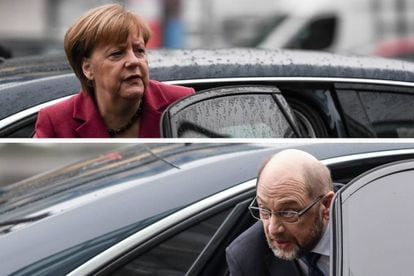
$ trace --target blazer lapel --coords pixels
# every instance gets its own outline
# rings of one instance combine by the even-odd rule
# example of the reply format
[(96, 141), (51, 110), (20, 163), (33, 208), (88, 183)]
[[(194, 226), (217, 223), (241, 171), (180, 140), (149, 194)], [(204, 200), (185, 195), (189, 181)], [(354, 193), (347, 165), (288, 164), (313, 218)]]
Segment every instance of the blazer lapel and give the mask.
[(80, 138), (110, 138), (110, 136), (106, 129), (105, 125), (91, 96), (82, 91), (77, 96), (75, 100), (74, 107), (73, 119), (79, 123), (79, 126), (75, 130), (78, 134)]
[(140, 124), (139, 137), (144, 138), (160, 138), (160, 118), (164, 109), (168, 104), (164, 96), (154, 84), (150, 81), (146, 91), (142, 100), (143, 108)]

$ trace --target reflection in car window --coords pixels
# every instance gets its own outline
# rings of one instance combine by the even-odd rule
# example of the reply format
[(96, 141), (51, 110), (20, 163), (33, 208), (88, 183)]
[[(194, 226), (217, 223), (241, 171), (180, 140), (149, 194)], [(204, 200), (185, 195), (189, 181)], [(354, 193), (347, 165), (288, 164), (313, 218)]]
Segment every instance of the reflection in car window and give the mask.
[(136, 232), (162, 218), (170, 214), (176, 210), (171, 210), (166, 212), (122, 228), (117, 230), (81, 243), (77, 245), (47, 257), (39, 261), (37, 261), (17, 271), (13, 272), (13, 275), (66, 275), (81, 264), (105, 250)]
[(391, 93), (360, 92), (360, 97), (373, 128), (378, 137), (383, 138), (394, 137), (403, 138), (414, 137), (414, 110), (412, 106), (414, 95), (407, 94)]
[(181, 138), (196, 137), (224, 137), (247, 138), (262, 138), (291, 137), (293, 134), (291, 127), (271, 95), (259, 95), (243, 95), (220, 97), (210, 99), (196, 103), (186, 108), (174, 116), (171, 121), (174, 129), (178, 132), (173, 135)]
[(174, 236), (162, 242), (125, 265), (110, 275), (173, 275), (184, 275), (204, 248), (227, 216), (230, 210), (227, 210), (206, 219), (180, 232)]

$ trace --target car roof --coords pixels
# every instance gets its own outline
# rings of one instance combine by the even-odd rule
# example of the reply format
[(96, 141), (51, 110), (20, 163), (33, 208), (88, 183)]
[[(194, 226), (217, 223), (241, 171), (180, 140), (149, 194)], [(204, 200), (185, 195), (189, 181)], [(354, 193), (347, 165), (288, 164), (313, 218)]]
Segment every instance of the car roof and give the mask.
[[(149, 49), (149, 58), (151, 78), (162, 81), (181, 80), (200, 78), (254, 77), (327, 77), (350, 78), (362, 78), (414, 82), (414, 64), (408, 62), (365, 56), (338, 54), (314, 51), (261, 49), (255, 48), (230, 48), (226, 49)], [(72, 72), (65, 55), (56, 55), (24, 57), (6, 60), (0, 64), (0, 84), (12, 81), (21, 81)]]
[[(157, 182), (152, 177), (160, 179), (163, 174), (173, 175), (186, 174), (185, 171), (192, 171), (197, 166), (204, 169), (208, 167), (209, 158), (214, 157), (214, 163), (233, 158), (231, 154), (236, 154), (239, 158), (233, 162), (234, 166), (240, 166), (242, 161), (248, 167), (238, 176), (244, 180), (255, 177), (256, 168), (247, 165), (253, 163), (254, 153), (269, 150), (269, 147), (256, 145), (240, 144), (162, 144), (141, 144), (125, 147), (105, 153), (94, 158), (75, 163), (66, 167), (36, 176), (2, 188), (0, 196), (0, 214), (1, 220), (8, 220), (18, 218), (43, 209), (51, 205), (56, 205), (102, 189), (114, 187), (115, 185), (139, 180), (140, 183)], [(214, 187), (210, 187), (205, 196), (214, 191)], [(210, 177), (222, 178), (225, 174)], [(146, 191), (146, 187), (141, 187), (142, 192)], [(242, 153), (248, 154), (241, 157)], [(201, 164), (195, 165), (198, 161)], [(160, 190), (160, 194), (165, 192)]]
[(7, 85), (16, 84), (31, 80), (58, 75), (71, 73), (73, 72), (65, 56), (61, 54), (53, 54), (49, 55), (45, 55), (21, 57), (3, 60), (3, 62), (0, 61), (0, 87), (3, 87)]
[[(414, 63), (395, 60), (358, 56), (349, 56), (320, 52), (288, 50), (278, 50), (239, 48), (234, 49), (186, 50), (176, 50), (158, 49), (149, 51), (150, 78), (161, 81), (177, 82), (183, 84), (191, 85), (198, 82), (213, 82), (218, 80), (244, 78), (255, 79), (259, 81), (268, 78), (282, 78), (292, 80), (296, 78), (318, 80), (329, 78), (334, 78), (338, 81), (345, 79), (351, 80), (355, 79), (373, 80), (414, 83)], [(11, 115), (40, 104), (74, 94), (80, 89), (80, 83), (73, 73), (64, 55), (52, 55), (11, 59), (0, 64), (0, 99), (3, 107), (0, 111), (0, 120)], [(31, 91), (37, 91), (36, 95)]]
[(234, 49), (200, 50), (162, 50), (154, 51), (150, 56), (150, 68), (154, 70), (152, 77), (163, 81), (181, 79), (244, 77), (309, 77), (332, 78), (356, 78), (414, 82), (414, 63), (373, 57), (352, 55), (343, 55), (324, 52), (293, 50), (280, 50), (236, 48)]
[[(156, 143), (131, 145), (107, 152), (96, 157), (71, 164), (60, 169), (47, 172), (13, 184), (3, 187), (0, 194), (0, 220), (13, 219), (24, 216), (51, 205), (74, 199), (83, 195), (137, 179), (143, 183), (155, 181), (151, 177), (168, 173), (188, 175), (186, 172), (197, 171), (202, 174), (208, 168), (210, 176), (208, 181), (215, 179), (234, 178), (239, 180), (220, 183), (215, 187), (210, 187), (204, 191), (203, 197), (217, 192), (216, 188), (224, 189), (229, 188), (230, 183), (244, 181), (255, 178), (261, 162), (268, 156), (287, 147), (293, 147), (307, 151), (319, 159), (323, 159), (359, 153), (412, 148), (412, 144), (407, 144), (345, 143), (339, 147), (335, 144), (311, 144), (305, 143), (256, 144), (222, 143), (207, 144), (201, 143), (188, 143)], [(194, 189), (195, 185), (200, 185), (206, 180), (200, 179), (197, 184), (190, 182), (185, 186), (189, 189)], [(219, 164), (228, 164), (232, 160), (224, 172)], [(243, 171), (234, 176), (234, 172), (243, 167)], [(160, 193), (170, 193), (161, 189)], [(146, 191), (144, 186), (141, 191)]]

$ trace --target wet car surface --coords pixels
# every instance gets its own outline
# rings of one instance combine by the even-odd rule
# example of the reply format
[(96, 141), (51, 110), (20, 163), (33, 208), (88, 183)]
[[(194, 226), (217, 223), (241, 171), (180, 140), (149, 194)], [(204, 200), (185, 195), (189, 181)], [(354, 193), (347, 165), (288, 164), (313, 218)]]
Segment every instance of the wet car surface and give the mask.
[[(220, 98), (215, 91), (228, 87), (236, 87), (232, 96), (246, 102), (251, 101), (240, 96), (263, 94), (257, 91), (259, 86), (269, 86), (281, 92), (268, 94), (260, 100), (278, 107), (281, 120), (289, 125), (288, 130), (296, 132), (295, 137), (413, 137), (413, 114), (406, 109), (406, 104), (412, 100), (414, 81), (414, 64), (407, 62), (359, 56), (345, 56), (326, 53), (280, 50), (240, 49), (223, 49), (221, 50), (154, 50), (149, 52), (150, 70), (150, 78), (170, 83), (194, 87), (199, 95), (206, 90), (216, 95), (202, 101)], [(0, 137), (29, 137), (32, 133), (37, 111), (41, 108), (77, 92), (80, 86), (78, 81), (71, 71), (63, 56), (57, 56), (7, 61), (0, 65), (0, 100), (4, 106), (0, 114)], [(261, 126), (272, 127), (271, 117), (275, 117), (264, 109), (259, 112), (263, 118), (252, 127), (252, 122), (242, 124), (247, 116), (238, 116), (234, 119), (240, 125), (230, 126), (239, 129), (249, 128), (246, 132), (221, 132), (223, 128), (213, 129), (201, 135), (209, 138), (208, 133), (217, 133), (221, 137), (233, 137), (242, 138), (251, 135), (261, 139), (260, 133), (282, 137), (287, 132), (277, 133), (263, 132)], [(180, 137), (170, 119), (177, 114), (170, 114), (161, 127), (165, 137)], [(237, 86), (250, 87), (251, 91), (242, 95), (237, 91)], [(211, 110), (223, 103), (211, 104)], [(205, 128), (200, 122), (189, 122)], [(289, 113), (294, 113), (295, 120), (291, 120)], [(254, 132), (259, 124), (260, 131)]]
[[(255, 221), (250, 215), (247, 208), (254, 197), (257, 172), (264, 160), (269, 156), (285, 148), (297, 148), (313, 154), (329, 167), (335, 182), (345, 184), (337, 193), (336, 204), (345, 204), (342, 209), (340, 205), (334, 206), (333, 232), (335, 275), (348, 275), (349, 267), (360, 268), (361, 263), (375, 262), (375, 256), (369, 253), (383, 243), (371, 244), (361, 243), (361, 238), (370, 235), (362, 229), (371, 229), (372, 224), (366, 216), (359, 216), (355, 210), (361, 209), (360, 214), (368, 214), (374, 210), (364, 208), (374, 202), (376, 226), (386, 225), (389, 219), (401, 209), (410, 210), (412, 202), (408, 200), (412, 189), (401, 189), (410, 184), (413, 169), (414, 147), (413, 143), (325, 143), (236, 144), (139, 144), (118, 149), (84, 161), (4, 187), (0, 199), (0, 268), (1, 274), (22, 275), (124, 275), (128, 273), (143, 275), (165, 274), (170, 275), (227, 275), (224, 249), (230, 242)], [(402, 248), (397, 240), (406, 236), (395, 236), (389, 250), (398, 250), (398, 254), (407, 255), (408, 247)], [(345, 258), (356, 249), (360, 260)], [(380, 231), (374, 236), (381, 237), (388, 234)], [(395, 193), (389, 193), (395, 185), (399, 186)], [(360, 236), (353, 236), (354, 228), (359, 231)], [(413, 225), (405, 223), (409, 232)], [(379, 189), (369, 183), (379, 183)], [(402, 272), (407, 272), (406, 267), (400, 266)], [(364, 265), (363, 272), (372, 267)], [(391, 267), (384, 261), (382, 267)], [(354, 239), (360, 243), (355, 247)], [(363, 195), (363, 202), (357, 199)], [(364, 251), (357, 250), (364, 245)], [(398, 185), (394, 180), (398, 177)]]

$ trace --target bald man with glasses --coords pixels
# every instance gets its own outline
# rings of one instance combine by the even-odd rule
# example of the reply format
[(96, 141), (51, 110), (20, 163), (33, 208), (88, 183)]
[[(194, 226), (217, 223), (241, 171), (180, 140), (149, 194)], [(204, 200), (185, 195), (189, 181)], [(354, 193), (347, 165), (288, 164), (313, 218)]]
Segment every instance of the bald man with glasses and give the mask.
[(276, 154), (265, 163), (259, 173), (256, 190), (256, 196), (249, 207), (250, 214), (259, 221), (233, 241), (226, 250), (226, 256), (231, 276), (246, 275), (305, 275), (316, 276), (329, 275), (330, 242), (329, 219), (329, 208), (334, 195), (332, 182), (329, 169), (312, 155), (302, 151), (290, 149)]

